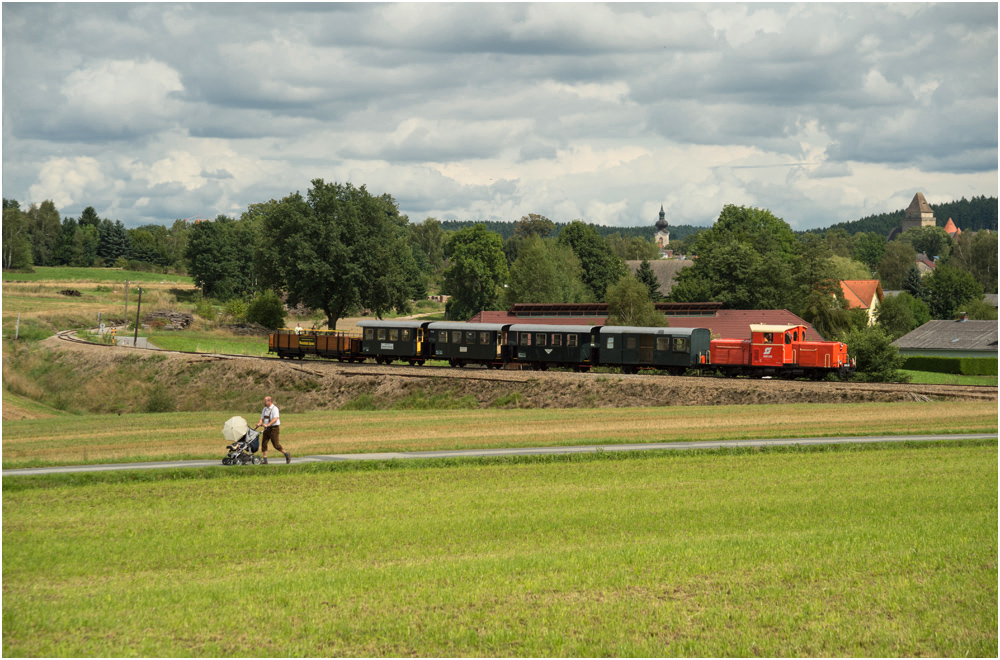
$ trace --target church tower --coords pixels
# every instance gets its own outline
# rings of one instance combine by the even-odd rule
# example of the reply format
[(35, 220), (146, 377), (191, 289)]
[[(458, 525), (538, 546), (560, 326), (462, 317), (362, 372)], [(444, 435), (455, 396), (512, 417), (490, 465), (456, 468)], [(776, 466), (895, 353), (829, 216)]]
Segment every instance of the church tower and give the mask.
[(933, 211), (921, 192), (917, 192), (905, 212), (905, 216), (902, 222), (902, 231), (912, 228), (926, 226), (935, 226), (936, 222), (934, 216)]
[(669, 238), (668, 223), (665, 217), (665, 212), (661, 203), (661, 208), (659, 214), (659, 218), (655, 225), (657, 230), (655, 235), (654, 240), (657, 245), (661, 250), (665, 250), (669, 244)]

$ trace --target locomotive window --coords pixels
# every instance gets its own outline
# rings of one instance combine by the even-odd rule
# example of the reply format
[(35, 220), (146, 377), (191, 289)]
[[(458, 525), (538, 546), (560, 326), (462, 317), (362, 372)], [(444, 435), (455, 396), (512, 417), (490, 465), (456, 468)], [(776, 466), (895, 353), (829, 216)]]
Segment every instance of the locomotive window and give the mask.
[(374, 329), (372, 328), (366, 328), (364, 338), (367, 340), (372, 340), (374, 337)]
[(520, 346), (531, 346), (531, 334), (528, 332), (520, 332)]
[(401, 340), (405, 342), (406, 341), (410, 341), (411, 337), (411, 330), (409, 329), (403, 329), (401, 332)]
[(785, 333), (785, 344), (791, 344), (792, 340), (791, 335), (791, 333)]
[(438, 343), (444, 344), (448, 343), (448, 331), (443, 330), (438, 333)]
[(562, 346), (562, 335), (558, 334), (553, 334), (551, 337), (551, 346)]
[(378, 331), (378, 340), (383, 342), (386, 338), (386, 330), (383, 328), (379, 328)]
[(480, 332), (480, 345), (490, 345), (490, 332)]
[(773, 333), (764, 333), (763, 339), (764, 343), (773, 343)]
[(656, 351), (665, 351), (669, 350), (670, 337), (660, 336), (656, 338)]
[(389, 330), (389, 341), (398, 341), (399, 332), (397, 328), (393, 328)]
[(461, 343), (462, 336), (462, 332), (460, 330), (452, 331), (452, 343), (457, 344)]
[(798, 331), (796, 330), (792, 332), (792, 337), (794, 341), (798, 341)]
[(629, 350), (634, 350), (637, 344), (637, 340), (635, 336), (626, 337), (626, 344), (625, 348)]
[(546, 335), (543, 333), (538, 333), (535, 338), (536, 346), (542, 346), (546, 345)]
[(567, 347), (576, 347), (578, 344), (578, 335), (574, 334), (568, 334), (567, 337)]
[(673, 352), (687, 353), (689, 350), (689, 339), (685, 337), (673, 337)]

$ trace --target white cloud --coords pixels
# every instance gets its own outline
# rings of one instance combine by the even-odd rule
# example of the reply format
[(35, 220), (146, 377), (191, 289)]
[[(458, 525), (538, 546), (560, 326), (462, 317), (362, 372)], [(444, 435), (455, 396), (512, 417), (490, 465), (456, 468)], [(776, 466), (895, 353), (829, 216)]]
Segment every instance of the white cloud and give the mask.
[(52, 200), (58, 209), (74, 205), (81, 201), (87, 193), (96, 190), (101, 191), (107, 187), (108, 180), (96, 159), (88, 157), (78, 157), (74, 158), (51, 158), (39, 168), (38, 181), (29, 188), (29, 198), (33, 203), (48, 200)]

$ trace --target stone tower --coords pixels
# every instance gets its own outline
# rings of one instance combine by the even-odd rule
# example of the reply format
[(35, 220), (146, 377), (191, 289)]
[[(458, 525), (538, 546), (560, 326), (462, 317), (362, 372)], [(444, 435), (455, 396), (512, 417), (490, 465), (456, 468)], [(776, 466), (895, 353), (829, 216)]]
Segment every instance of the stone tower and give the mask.
[(936, 222), (931, 208), (921, 192), (917, 192), (905, 212), (905, 216), (902, 222), (902, 232), (912, 228), (926, 226), (935, 226)]
[(669, 244), (669, 238), (668, 223), (665, 217), (665, 212), (661, 203), (661, 208), (659, 214), (659, 218), (655, 225), (657, 231), (655, 235), (654, 240), (658, 247), (662, 250), (666, 249)]

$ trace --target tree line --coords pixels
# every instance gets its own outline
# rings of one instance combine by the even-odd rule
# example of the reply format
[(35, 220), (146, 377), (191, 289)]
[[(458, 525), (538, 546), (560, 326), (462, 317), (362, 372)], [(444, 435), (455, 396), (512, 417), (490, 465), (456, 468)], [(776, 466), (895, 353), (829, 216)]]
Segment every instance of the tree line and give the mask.
[(92, 206), (86, 207), (79, 218), (67, 217), (60, 219), (60, 214), (51, 199), (22, 210), (18, 201), (3, 198), (3, 243), (2, 256), (4, 269), (29, 270), (36, 266), (120, 267), (135, 270), (171, 270), (182, 272), (186, 270), (185, 253), (189, 226), (185, 220), (177, 220), (171, 228), (155, 224), (129, 229), (120, 221), (100, 217)]
[[(996, 233), (998, 226), (998, 201), (997, 197), (975, 196), (968, 200), (964, 198), (955, 201), (932, 205), (936, 226), (943, 228), (949, 218), (964, 231), (972, 231), (989, 230)], [(905, 209), (900, 209), (895, 211), (867, 216), (858, 220), (833, 224), (828, 229), (844, 229), (847, 233), (852, 235), (862, 232), (872, 232), (886, 236), (895, 228), (900, 227), (905, 216)], [(827, 230), (817, 229), (812, 233), (820, 233)]]

